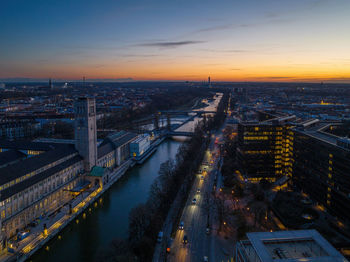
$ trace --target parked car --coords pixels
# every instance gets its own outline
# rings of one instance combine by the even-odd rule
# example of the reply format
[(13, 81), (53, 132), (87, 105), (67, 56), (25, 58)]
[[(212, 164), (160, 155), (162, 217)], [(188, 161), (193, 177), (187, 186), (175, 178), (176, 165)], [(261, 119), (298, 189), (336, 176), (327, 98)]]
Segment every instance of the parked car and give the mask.
[(196, 199), (195, 197), (192, 201), (193, 202), (191, 203), (195, 205), (197, 200)]
[(200, 189), (198, 187), (197, 192), (198, 193), (200, 193)]
[(158, 243), (162, 242), (163, 237), (163, 233), (161, 230), (158, 234), (157, 241)]
[(17, 235), (17, 240), (20, 241), (27, 237), (29, 234), (29, 232), (27, 231), (20, 231)]

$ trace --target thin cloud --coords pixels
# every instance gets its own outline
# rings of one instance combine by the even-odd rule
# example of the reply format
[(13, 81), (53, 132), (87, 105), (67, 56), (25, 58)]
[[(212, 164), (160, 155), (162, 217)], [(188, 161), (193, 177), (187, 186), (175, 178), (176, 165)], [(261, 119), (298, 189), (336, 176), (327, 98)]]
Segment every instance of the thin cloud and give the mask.
[(152, 57), (159, 57), (159, 55), (155, 54), (123, 54), (119, 56), (124, 57), (139, 57), (143, 58)]
[(205, 41), (197, 41), (190, 40), (186, 41), (176, 41), (158, 42), (152, 42), (139, 44), (136, 46), (151, 47), (168, 48), (175, 48), (188, 45), (198, 44), (205, 43)]
[(237, 49), (201, 49), (201, 50), (206, 52), (223, 53), (242, 53), (251, 52), (251, 50)]
[(264, 20), (259, 23), (254, 23), (234, 24), (225, 24), (208, 27), (199, 29), (192, 32), (191, 34), (206, 33), (208, 32), (228, 30), (233, 30), (241, 28), (247, 28), (258, 27), (271, 24), (282, 24), (289, 23), (295, 21), (291, 18), (280, 18), (279, 16), (275, 16), (272, 13), (264, 17), (268, 18), (266, 19), (262, 19)]
[(233, 28), (235, 26), (232, 24), (228, 24), (224, 25), (221, 25), (209, 27), (200, 29), (194, 32), (195, 33), (208, 32), (213, 31), (224, 30)]

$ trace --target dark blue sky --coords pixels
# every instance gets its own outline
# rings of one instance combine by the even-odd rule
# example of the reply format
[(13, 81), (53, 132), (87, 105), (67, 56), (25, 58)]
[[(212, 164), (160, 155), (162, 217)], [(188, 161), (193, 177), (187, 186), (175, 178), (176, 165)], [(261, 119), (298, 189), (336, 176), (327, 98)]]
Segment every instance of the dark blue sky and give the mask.
[(345, 79), (350, 76), (350, 14), (350, 0), (246, 0), (216, 1), (196, 0), (178, 1), (156, 0), (103, 1), (92, 0), (48, 1), (28, 0), (24, 1), (8, 0), (0, 2), (0, 77), (28, 77), (79, 78), (83, 75), (92, 78), (118, 78), (131, 77), (137, 79), (203, 79), (211, 73), (217, 80), (261, 79), (265, 78), (296, 79)]

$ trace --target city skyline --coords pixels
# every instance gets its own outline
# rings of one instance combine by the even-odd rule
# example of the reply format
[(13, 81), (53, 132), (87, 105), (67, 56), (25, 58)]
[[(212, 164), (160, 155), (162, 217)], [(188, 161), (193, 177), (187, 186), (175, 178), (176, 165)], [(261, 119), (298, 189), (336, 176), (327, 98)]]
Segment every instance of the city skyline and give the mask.
[(131, 2), (127, 1), (83, 1), (50, 3), (42, 1), (27, 2), (21, 1), (5, 3), (0, 11), (3, 23), (0, 32), (4, 37), (0, 44), (0, 78), (27, 78), (80, 80), (84, 75), (87, 79), (166, 80), (174, 80), (205, 81), (210, 74), (212, 81), (256, 81), (281, 82), (286, 81), (309, 82), (350, 82), (350, 37), (347, 31), (350, 24), (347, 11), (350, 7), (350, 2), (343, 0), (332, 1), (322, 0), (304, 1), (251, 1), (247, 2), (229, 1), (212, 2), (208, 1), (135, 1)]

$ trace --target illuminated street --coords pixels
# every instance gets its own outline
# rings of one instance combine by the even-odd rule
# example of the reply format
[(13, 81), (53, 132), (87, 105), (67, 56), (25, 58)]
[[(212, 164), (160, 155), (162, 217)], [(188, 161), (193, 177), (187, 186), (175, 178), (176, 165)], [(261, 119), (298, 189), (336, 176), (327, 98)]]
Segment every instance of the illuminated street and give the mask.
[[(172, 245), (170, 253), (167, 260), (175, 262), (182, 261), (204, 261), (204, 257), (207, 256), (210, 261), (219, 261), (230, 258), (222, 252), (222, 241), (218, 235), (217, 237), (217, 230), (218, 226), (215, 222), (215, 208), (212, 202), (207, 200), (208, 198), (212, 198), (212, 194), (215, 178), (217, 175), (218, 171), (217, 167), (220, 160), (220, 155), (219, 144), (222, 140), (222, 127), (212, 138), (209, 148), (199, 170), (204, 172), (202, 174), (198, 173), (189, 195), (180, 220), (184, 222), (184, 229), (182, 230), (178, 229)], [(210, 231), (207, 235), (206, 229), (208, 224), (208, 210), (211, 210), (209, 216), (209, 225)], [(186, 234), (188, 241), (187, 245), (183, 243), (183, 239)], [(194, 198), (196, 198), (196, 204), (191, 203)], [(204, 180), (200, 178), (203, 174)], [(200, 192), (196, 193), (199, 188)]]

